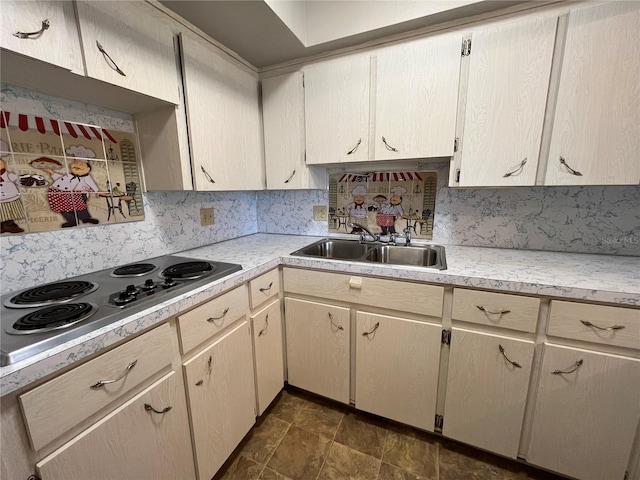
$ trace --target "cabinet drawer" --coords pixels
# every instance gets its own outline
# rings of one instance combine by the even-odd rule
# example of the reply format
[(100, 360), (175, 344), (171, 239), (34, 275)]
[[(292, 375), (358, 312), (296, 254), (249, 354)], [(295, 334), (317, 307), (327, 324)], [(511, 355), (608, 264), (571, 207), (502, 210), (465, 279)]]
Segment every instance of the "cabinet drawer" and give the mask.
[(278, 294), (280, 290), (280, 281), (279, 270), (276, 268), (250, 281), (249, 284), (251, 308), (254, 309), (267, 300)]
[(222, 330), (247, 313), (248, 309), (248, 302), (246, 285), (242, 285), (178, 317), (178, 322), (181, 351), (184, 354)]
[(616, 346), (638, 349), (640, 348), (640, 309), (635, 309), (586, 304), (553, 300), (551, 304), (549, 322), (547, 330), (548, 335)]
[(534, 333), (536, 328), (540, 300), (537, 298), (521, 296), (454, 288), (452, 319), (479, 324), (495, 326), (515, 330)]
[[(171, 332), (167, 323), (64, 374), (20, 396), (21, 403), (28, 432), (34, 449), (39, 450), (62, 434), (108, 405), (171, 363), (173, 354)], [(100, 381), (114, 381), (98, 387)]]
[(436, 317), (442, 317), (443, 287), (423, 284), (350, 275), (285, 268), (284, 273), (284, 288), (286, 292), (329, 298), (333, 300), (349, 302)]

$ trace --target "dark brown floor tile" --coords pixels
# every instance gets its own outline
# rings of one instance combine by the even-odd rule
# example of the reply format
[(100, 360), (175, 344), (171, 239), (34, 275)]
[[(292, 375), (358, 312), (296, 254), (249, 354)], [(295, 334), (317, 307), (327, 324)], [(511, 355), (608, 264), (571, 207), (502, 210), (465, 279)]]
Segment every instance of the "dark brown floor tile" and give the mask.
[(290, 424), (274, 416), (268, 415), (260, 423), (251, 430), (243, 442), (241, 446), (240, 454), (261, 464), (265, 463), (273, 453), (290, 426)]
[(305, 398), (297, 392), (293, 391), (283, 390), (274, 401), (267, 412), (268, 415), (272, 415), (285, 421), (291, 423), (295, 417), (299, 412), (306, 402)]
[(382, 463), (380, 471), (377, 480), (426, 480), (426, 478), (422, 477), (388, 464)]
[(268, 468), (288, 477), (294, 480), (304, 480), (315, 479), (318, 474), (328, 452), (331, 442), (330, 438), (322, 437), (292, 425), (273, 455), (267, 464)]
[(326, 460), (318, 477), (318, 480), (371, 480), (376, 478), (380, 467), (380, 460), (347, 447), (339, 443), (333, 442)]
[(438, 439), (424, 435), (398, 433), (395, 431), (389, 431), (385, 443), (382, 461), (398, 467), (402, 469), (429, 479), (437, 480), (438, 444)]
[(261, 475), (259, 480), (291, 480), (290, 478), (280, 474), (268, 468), (265, 468)]
[(251, 460), (241, 456), (237, 456), (231, 464), (225, 466), (214, 478), (216, 480), (257, 480), (263, 470), (263, 466)]
[(379, 459), (382, 457), (384, 442), (387, 435), (387, 430), (384, 425), (385, 423), (367, 415), (352, 411), (348, 411), (343, 418), (334, 440), (344, 445)]
[(331, 407), (311, 403), (307, 403), (300, 411), (293, 421), (294, 425), (309, 431), (328, 438), (333, 438), (336, 433), (344, 415), (344, 410), (336, 410)]

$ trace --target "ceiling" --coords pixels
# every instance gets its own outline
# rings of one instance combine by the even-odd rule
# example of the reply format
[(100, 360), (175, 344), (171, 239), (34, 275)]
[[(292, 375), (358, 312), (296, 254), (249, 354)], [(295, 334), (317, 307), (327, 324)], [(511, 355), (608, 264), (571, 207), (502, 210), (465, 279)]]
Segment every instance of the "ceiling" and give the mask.
[[(216, 40), (232, 50), (256, 67), (262, 68), (374, 40), (479, 14), (507, 8), (525, 1), (485, 0), (410, 1), (406, 0), (342, 1), (325, 0), (321, 1), (269, 0), (216, 0), (212, 1), (192, 0), (159, 0), (162, 4)], [(291, 26), (303, 40), (299, 39), (276, 12), (285, 13), (294, 11), (301, 24)], [(329, 39), (318, 44), (305, 46), (306, 37)], [(281, 15), (290, 21), (292, 16)], [(383, 25), (390, 21), (396, 22), (390, 25)], [(395, 9), (398, 15), (390, 15)], [(322, 35), (324, 31), (333, 33)]]

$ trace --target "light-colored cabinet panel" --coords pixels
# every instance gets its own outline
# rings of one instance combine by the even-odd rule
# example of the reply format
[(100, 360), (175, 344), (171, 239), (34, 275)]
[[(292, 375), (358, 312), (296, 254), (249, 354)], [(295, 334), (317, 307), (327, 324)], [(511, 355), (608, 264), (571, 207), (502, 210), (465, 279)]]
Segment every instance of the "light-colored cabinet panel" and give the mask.
[(637, 86), (640, 75), (640, 36), (640, 4), (636, 2), (605, 2), (605, 4), (572, 10), (569, 17), (546, 176), (545, 185), (577, 185), (640, 184), (640, 91)]
[(183, 72), (195, 190), (199, 191), (250, 190), (263, 190), (264, 184), (263, 148), (262, 127), (259, 108), (258, 83), (256, 74), (245, 69), (234, 63), (214, 46), (195, 36), (182, 34)]
[(261, 304), (280, 293), (280, 273), (278, 267), (254, 279), (249, 282), (249, 291), (251, 308), (259, 307)]
[(321, 189), (327, 187), (327, 174), (325, 169), (318, 167), (310, 167), (306, 166), (305, 149), (305, 132), (303, 75), (300, 71), (294, 73), (268, 78), (262, 81), (262, 97), (266, 176), (267, 188), (271, 190), (306, 189)]
[(312, 66), (304, 68), (306, 141), (307, 165), (365, 161), (369, 160), (369, 124), (370, 80), (370, 59), (368, 54)]
[(109, 1), (79, 0), (76, 4), (84, 57), (88, 76), (96, 79), (175, 104), (179, 103), (178, 76), (174, 46), (173, 33), (163, 19), (163, 13), (145, 2), (129, 1), (113, 2)]
[(356, 408), (429, 431), (433, 431), (435, 415), (441, 341), (441, 326), (428, 323), (358, 311), (356, 315), (356, 365), (355, 369), (356, 383)]
[(262, 414), (278, 393), (282, 390), (284, 383), (284, 362), (283, 339), (281, 309), (280, 300), (276, 300), (262, 310), (251, 316), (256, 369), (256, 381), (258, 401), (258, 415)]
[[(2, 1), (2, 15), (0, 21), (0, 47), (33, 58), (44, 61), (80, 74), (84, 73), (79, 37), (75, 19), (74, 6), (72, 2), (49, 1)], [(26, 39), (13, 34), (17, 33), (28, 34)], [(45, 27), (46, 21), (46, 27), (40, 34), (36, 33)]]
[(285, 298), (285, 322), (288, 375), (289, 384), (344, 403), (349, 403), (350, 335), (349, 309), (321, 303)]
[(529, 463), (584, 480), (623, 479), (640, 414), (640, 360), (632, 358), (549, 344), (545, 344), (540, 382), (534, 409), (530, 448), (526, 458)]
[(41, 480), (72, 480), (101, 479), (119, 480), (194, 479), (195, 475), (186, 404), (182, 382), (175, 372), (171, 372), (44, 459), (36, 465)]
[(255, 423), (255, 391), (251, 341), (249, 321), (245, 320), (210, 346), (184, 364), (185, 380), (187, 387), (190, 408), (191, 426), (194, 444), (198, 476), (200, 480), (211, 479)]
[(382, 49), (377, 55), (376, 97), (375, 112), (375, 160), (381, 160), (452, 156), (454, 146), (462, 38), (460, 34), (450, 34), (411, 41), (399, 46)]
[(534, 343), (530, 341), (455, 328), (452, 331), (443, 426), (443, 435), (511, 458), (517, 457), (534, 351)]
[(488, 28), (473, 32), (472, 36), (464, 129), (461, 147), (460, 181), (456, 186), (514, 186), (535, 184), (555, 39), (557, 19), (547, 17)]

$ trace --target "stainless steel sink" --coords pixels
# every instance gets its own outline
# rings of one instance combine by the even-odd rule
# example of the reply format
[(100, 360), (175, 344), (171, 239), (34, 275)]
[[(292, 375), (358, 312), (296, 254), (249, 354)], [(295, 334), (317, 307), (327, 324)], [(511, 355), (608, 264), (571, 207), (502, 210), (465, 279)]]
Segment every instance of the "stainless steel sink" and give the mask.
[(317, 242), (291, 253), (291, 255), (305, 257), (323, 258), (336, 260), (395, 265), (412, 266), (440, 269), (446, 269), (446, 264), (444, 247), (436, 245), (420, 246), (422, 245), (399, 246), (380, 244), (364, 244), (351, 240), (331, 239), (327, 238)]

